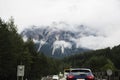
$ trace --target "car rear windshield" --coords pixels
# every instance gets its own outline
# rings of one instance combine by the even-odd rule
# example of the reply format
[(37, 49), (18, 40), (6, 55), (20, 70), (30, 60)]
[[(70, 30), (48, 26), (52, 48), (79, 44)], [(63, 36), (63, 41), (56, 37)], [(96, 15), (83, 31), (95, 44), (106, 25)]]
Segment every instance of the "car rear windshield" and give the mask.
[(65, 70), (65, 72), (70, 72), (70, 70)]
[(91, 72), (88, 70), (71, 70), (71, 72)]

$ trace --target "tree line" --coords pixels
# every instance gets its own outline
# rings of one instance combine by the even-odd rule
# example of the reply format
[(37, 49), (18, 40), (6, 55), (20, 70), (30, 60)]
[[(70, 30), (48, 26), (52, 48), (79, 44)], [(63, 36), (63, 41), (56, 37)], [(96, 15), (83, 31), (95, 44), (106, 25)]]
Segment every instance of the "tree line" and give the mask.
[(56, 74), (60, 71), (61, 67), (61, 65), (60, 67), (61, 61), (56, 59), (51, 58), (46, 56), (42, 53), (39, 53), (36, 51), (34, 46), (35, 46), (32, 40), (33, 39), (28, 39), (25, 43), (22, 38), (17, 32), (17, 27), (14, 22), (14, 19), (12, 17), (7, 21), (6, 22), (0, 18), (0, 80), (16, 80), (17, 78), (17, 66), (23, 64), (21, 65), (25, 65), (25, 74), (24, 78), (27, 78), (29, 80), (37, 80), (41, 78), (43, 76), (54, 74)]
[(107, 71), (105, 70), (110, 69), (114, 71), (119, 70), (120, 70), (120, 45), (116, 46), (112, 48), (108, 48), (110, 47), (107, 48), (93, 51), (86, 52), (78, 54), (76, 54), (65, 58), (62, 60), (70, 66), (75, 67), (84, 67), (92, 69), (94, 72), (101, 71)]

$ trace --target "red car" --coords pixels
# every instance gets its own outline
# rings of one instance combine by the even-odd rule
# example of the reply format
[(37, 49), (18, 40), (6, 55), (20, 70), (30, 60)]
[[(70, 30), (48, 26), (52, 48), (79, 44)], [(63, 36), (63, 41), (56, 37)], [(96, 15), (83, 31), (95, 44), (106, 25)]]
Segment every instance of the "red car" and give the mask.
[(90, 69), (84, 68), (71, 68), (69, 73), (66, 78), (68, 80), (94, 80), (95, 79), (93, 74), (92, 73)]

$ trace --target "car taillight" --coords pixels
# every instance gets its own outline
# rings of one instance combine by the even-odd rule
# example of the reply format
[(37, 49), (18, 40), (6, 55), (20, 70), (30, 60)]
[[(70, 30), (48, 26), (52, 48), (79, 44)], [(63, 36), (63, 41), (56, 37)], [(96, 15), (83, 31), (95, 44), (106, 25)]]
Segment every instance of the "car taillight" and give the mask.
[(94, 80), (94, 76), (89, 76), (91, 75), (87, 76), (87, 79), (90, 80)]
[(69, 75), (68, 77), (69, 79), (73, 79), (75, 77), (73, 75)]

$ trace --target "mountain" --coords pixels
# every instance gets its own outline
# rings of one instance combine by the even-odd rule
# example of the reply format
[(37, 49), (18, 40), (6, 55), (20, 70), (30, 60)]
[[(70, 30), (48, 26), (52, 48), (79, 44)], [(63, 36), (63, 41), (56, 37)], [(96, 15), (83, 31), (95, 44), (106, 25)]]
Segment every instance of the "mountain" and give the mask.
[(80, 43), (78, 43), (78, 40), (84, 36), (96, 36), (98, 35), (95, 30), (89, 28), (83, 25), (72, 25), (72, 26), (64, 22), (55, 23), (55, 21), (52, 25), (48, 26), (32, 26), (29, 28), (24, 29), (21, 34), (24, 40), (28, 39), (29, 38), (33, 39), (34, 43), (35, 41), (36, 47), (36, 49), (39, 53), (39, 51), (44, 53), (45, 54), (49, 56), (58, 57), (68, 56), (76, 53), (84, 52), (90, 50), (86, 48), (80, 46)]

